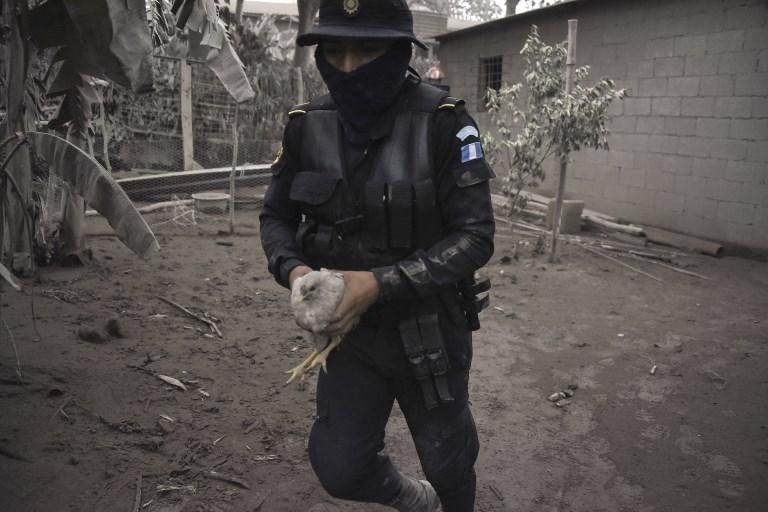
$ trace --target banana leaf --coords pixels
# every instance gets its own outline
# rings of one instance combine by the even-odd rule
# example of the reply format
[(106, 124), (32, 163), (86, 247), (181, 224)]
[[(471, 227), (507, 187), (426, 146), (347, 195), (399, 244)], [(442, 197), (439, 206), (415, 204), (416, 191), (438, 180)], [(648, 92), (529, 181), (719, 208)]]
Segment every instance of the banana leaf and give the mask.
[(239, 103), (252, 99), (255, 95), (242, 62), (236, 53), (227, 35), (227, 29), (222, 20), (218, 18), (213, 0), (186, 0), (186, 5), (192, 5), (191, 12), (187, 13), (185, 20), (181, 19), (183, 9), (177, 15), (177, 19), (184, 22), (188, 31), (189, 41), (188, 57), (204, 59), (209, 67), (221, 82), (232, 97)]
[(130, 249), (144, 259), (159, 249), (159, 245), (151, 229), (125, 193), (108, 172), (96, 161), (78, 147), (59, 137), (51, 134), (38, 132), (27, 132), (26, 136), (34, 151), (50, 165), (51, 171), (70, 185), (74, 191), (85, 199), (86, 203), (103, 215), (115, 231), (118, 238)]
[(148, 24), (145, 0), (63, 0), (66, 11), (77, 31), (83, 52), (79, 56), (98, 63), (103, 74), (89, 72), (77, 66), (79, 72), (86, 74), (105, 77), (118, 84), (130, 88), (136, 93), (152, 89), (152, 41)]

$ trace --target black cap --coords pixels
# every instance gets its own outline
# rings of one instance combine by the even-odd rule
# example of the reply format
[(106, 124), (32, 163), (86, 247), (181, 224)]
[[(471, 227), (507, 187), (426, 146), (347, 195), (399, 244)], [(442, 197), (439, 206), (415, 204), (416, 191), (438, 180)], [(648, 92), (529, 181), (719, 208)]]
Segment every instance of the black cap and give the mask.
[(413, 30), (413, 20), (411, 12), (404, 0), (322, 0), (319, 10), (318, 23), (309, 31), (298, 36), (297, 45), (302, 46), (318, 44), (321, 40), (335, 38), (353, 38), (395, 40), (409, 40), (425, 50), (425, 45), (415, 37)]

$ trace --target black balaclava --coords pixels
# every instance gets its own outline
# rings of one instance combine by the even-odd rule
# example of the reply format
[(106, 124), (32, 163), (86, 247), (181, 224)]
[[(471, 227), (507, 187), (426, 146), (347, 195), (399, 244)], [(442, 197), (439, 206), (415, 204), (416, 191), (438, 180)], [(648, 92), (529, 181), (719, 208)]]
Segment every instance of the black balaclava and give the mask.
[(337, 107), (344, 130), (344, 136), (347, 141), (358, 146), (366, 145), (370, 138), (370, 133), (386, 110), (391, 107), (404, 83), (412, 50), (410, 41), (395, 41), (384, 54), (348, 73), (338, 69), (327, 61), (319, 44), (315, 53), (317, 67)]

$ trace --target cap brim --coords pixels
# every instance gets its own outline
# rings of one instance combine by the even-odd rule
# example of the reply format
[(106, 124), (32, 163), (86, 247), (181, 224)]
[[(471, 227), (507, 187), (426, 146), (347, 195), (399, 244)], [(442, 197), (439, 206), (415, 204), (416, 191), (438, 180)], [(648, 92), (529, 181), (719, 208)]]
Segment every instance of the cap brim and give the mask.
[(324, 40), (342, 38), (354, 38), (384, 40), (407, 40), (415, 44), (426, 51), (427, 49), (426, 45), (412, 35), (386, 28), (378, 27), (373, 27), (341, 25), (326, 25), (322, 26), (315, 26), (310, 31), (300, 35), (296, 38), (298, 46), (308, 46), (317, 44)]

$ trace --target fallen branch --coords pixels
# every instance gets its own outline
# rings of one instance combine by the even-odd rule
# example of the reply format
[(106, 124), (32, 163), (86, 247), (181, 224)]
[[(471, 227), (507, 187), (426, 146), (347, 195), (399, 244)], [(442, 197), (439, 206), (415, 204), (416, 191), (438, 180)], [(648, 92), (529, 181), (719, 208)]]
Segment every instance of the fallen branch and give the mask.
[(8, 334), (11, 345), (14, 353), (16, 365), (15, 371), (17, 378), (21, 381), (23, 380), (23, 376), (21, 367), (20, 360), (17, 348), (13, 334), (4, 317), (3, 316), (2, 322)]
[(685, 270), (653, 259), (646, 259), (642, 257), (634, 255), (631, 251), (629, 255), (635, 259), (658, 265), (660, 266), (676, 272), (694, 277), (706, 280), (710, 280), (710, 278), (702, 274), (697, 273), (692, 271)]
[(136, 486), (136, 490), (135, 494), (133, 507), (132, 512), (138, 512), (141, 507), (142, 485), (142, 476), (140, 473), (137, 478)]
[(64, 408), (69, 404), (73, 397), (69, 395), (63, 402), (50, 418), (51, 422), (60, 412), (66, 419), (69, 419), (68, 415), (64, 412)]
[(250, 489), (250, 485), (244, 481), (238, 478), (230, 476), (211, 470), (203, 474), (208, 478), (232, 484), (245, 489)]
[(25, 457), (18, 454), (4, 447), (0, 446), (0, 455), (1, 455), (14, 460), (26, 462), (32, 462)]
[(644, 230), (649, 241), (657, 243), (686, 249), (714, 256), (721, 256), (723, 249), (722, 245), (686, 235), (675, 233), (657, 228), (651, 228), (649, 227)]
[(215, 322), (205, 316), (202, 316), (197, 314), (185, 307), (169, 299), (165, 298), (161, 296), (157, 296), (160, 300), (178, 309), (186, 314), (191, 317), (209, 326), (209, 328), (220, 338), (224, 338), (219, 328)]
[(644, 258), (663, 261), (668, 263), (672, 263), (676, 260), (672, 257), (668, 256), (657, 253), (617, 247), (612, 245), (600, 243), (600, 248), (610, 251), (617, 252), (623, 252)]
[(663, 280), (659, 278), (630, 265), (623, 262), (592, 247), (586, 246), (588, 245), (579, 244), (579, 246), (591, 253), (598, 255), (609, 260), (634, 272), (652, 279), (658, 282), (663, 282)]

